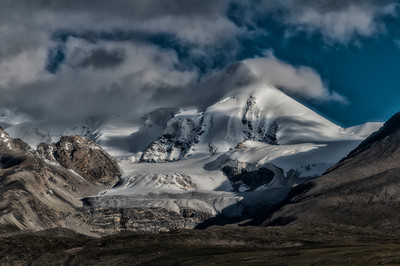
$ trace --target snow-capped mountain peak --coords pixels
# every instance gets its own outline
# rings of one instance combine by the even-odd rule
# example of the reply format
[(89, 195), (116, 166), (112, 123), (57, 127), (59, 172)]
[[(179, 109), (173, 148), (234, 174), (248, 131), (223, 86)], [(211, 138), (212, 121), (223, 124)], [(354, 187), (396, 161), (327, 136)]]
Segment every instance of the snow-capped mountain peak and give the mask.
[[(142, 156), (141, 160), (148, 162), (158, 162), (173, 161), (189, 157), (198, 158), (228, 151), (244, 141), (249, 140), (272, 144), (318, 143), (342, 139), (350, 137), (345, 130), (319, 115), (272, 86), (267, 84), (255, 75), (245, 63), (237, 63), (220, 75), (220, 85), (233, 87), (223, 99), (208, 107), (203, 113), (195, 111), (183, 111), (170, 120), (160, 137), (151, 143)], [(353, 138), (358, 137), (353, 134)]]

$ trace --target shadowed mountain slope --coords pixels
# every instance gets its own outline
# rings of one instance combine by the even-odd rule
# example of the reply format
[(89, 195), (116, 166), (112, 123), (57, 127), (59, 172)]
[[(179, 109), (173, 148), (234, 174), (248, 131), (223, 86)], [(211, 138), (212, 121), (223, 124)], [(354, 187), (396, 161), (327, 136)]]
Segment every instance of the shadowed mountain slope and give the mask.
[(376, 229), (386, 231), (400, 228), (400, 113), (398, 113), (388, 120), (380, 130), (374, 133), (363, 142), (345, 158), (320, 178), (308, 182), (293, 188), (286, 200), (281, 204), (279, 209), (266, 220), (263, 225), (329, 225), (345, 225)]

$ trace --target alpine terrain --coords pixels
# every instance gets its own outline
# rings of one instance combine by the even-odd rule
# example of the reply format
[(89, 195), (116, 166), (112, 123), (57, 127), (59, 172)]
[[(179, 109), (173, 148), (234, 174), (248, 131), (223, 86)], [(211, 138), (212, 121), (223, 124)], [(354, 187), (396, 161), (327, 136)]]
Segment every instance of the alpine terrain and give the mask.
[[(268, 210), (271, 206), (283, 200), (292, 186), (321, 175), (352, 150), (370, 133), (380, 127), (381, 123), (372, 123), (348, 129), (341, 128), (288, 96), (271, 85), (266, 84), (253, 73), (251, 66), (241, 61), (214, 77), (213, 82), (229, 89), (227, 94), (219, 101), (202, 111), (194, 108), (162, 109), (148, 114), (144, 119), (144, 125), (126, 138), (132, 142), (132, 156), (119, 156), (121, 169), (125, 173), (116, 187), (85, 199), (93, 206), (112, 207), (162, 208), (189, 217), (196, 217), (198, 222), (206, 217), (210, 218), (215, 217), (222, 220), (251, 218), (258, 215), (260, 209)], [(99, 141), (106, 149), (113, 138), (100, 137)], [(148, 143), (139, 149), (140, 138), (146, 134)], [(115, 152), (115, 147), (110, 147), (110, 153), (123, 154), (127, 152)], [(161, 133), (157, 136), (149, 133), (153, 131)], [(187, 223), (185, 227), (192, 227), (194, 223)]]
[[(93, 185), (76, 184), (63, 174), (56, 174), (63, 177), (71, 188), (67, 203), (74, 208), (84, 206), (92, 215), (84, 221), (93, 232), (104, 233), (129, 229), (148, 232), (168, 230), (176, 228), (190, 228), (217, 223), (255, 218), (267, 211), (286, 197), (292, 186), (320, 176), (359, 144), (370, 133), (380, 127), (382, 123), (371, 123), (347, 129), (338, 126), (299, 103), (276, 88), (267, 84), (253, 73), (251, 64), (240, 62), (212, 77), (211, 82), (225, 88), (228, 93), (214, 104), (200, 111), (193, 107), (157, 109), (143, 117), (143, 125), (126, 125), (122, 127), (113, 126), (109, 121), (101, 121), (91, 118), (68, 129), (42, 122), (33, 122), (14, 125), (6, 129), (14, 138), (22, 138), (38, 151), (25, 151), (24, 155), (42, 163), (36, 175), (49, 176), (48, 171), (64, 171), (73, 179), (83, 180)], [(118, 159), (118, 166), (106, 161), (113, 160), (105, 154), (106, 160), (91, 156), (87, 157), (84, 153), (102, 150), (94, 142), (76, 137), (59, 137), (72, 134), (88, 137)], [(40, 201), (54, 196), (60, 202), (60, 195), (48, 177), (41, 186), (45, 186), (45, 196), (34, 196)], [(77, 159), (75, 152), (83, 143), (90, 146), (80, 155), (82, 159)], [(62, 156), (71, 152), (76, 162)], [(94, 163), (99, 169), (86, 169)], [(86, 216), (85, 209), (75, 216)], [(45, 201), (50, 208), (53, 203)], [(112, 178), (105, 174), (108, 170)]]

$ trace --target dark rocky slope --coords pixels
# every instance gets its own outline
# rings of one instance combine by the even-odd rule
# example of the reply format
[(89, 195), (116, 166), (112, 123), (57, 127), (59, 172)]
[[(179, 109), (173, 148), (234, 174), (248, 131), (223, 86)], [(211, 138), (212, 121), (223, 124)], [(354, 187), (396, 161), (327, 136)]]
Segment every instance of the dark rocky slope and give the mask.
[(90, 234), (90, 227), (82, 222), (80, 216), (82, 205), (81, 198), (98, 193), (99, 191), (110, 187), (117, 182), (121, 172), (116, 162), (92, 142), (82, 137), (65, 137), (58, 143), (51, 146), (41, 145), (38, 152), (30, 149), (28, 145), (18, 139), (13, 139), (0, 127), (0, 233), (9, 233), (24, 230), (35, 231), (55, 227), (68, 227), (84, 233)]
[(400, 229), (400, 112), (388, 120), (380, 130), (374, 133), (363, 142), (345, 158), (321, 177), (293, 188), (288, 197), (272, 215), (262, 225), (291, 225), (312, 226), (341, 225), (375, 229), (389, 232)]
[(99, 182), (109, 187), (115, 185), (118, 181), (122, 173), (115, 159), (109, 155), (91, 140), (78, 136), (62, 136), (59, 142), (48, 145), (42, 142), (38, 147), (38, 153), (51, 161), (56, 162), (65, 168), (74, 170), (79, 174), (83, 176), (90, 182)]

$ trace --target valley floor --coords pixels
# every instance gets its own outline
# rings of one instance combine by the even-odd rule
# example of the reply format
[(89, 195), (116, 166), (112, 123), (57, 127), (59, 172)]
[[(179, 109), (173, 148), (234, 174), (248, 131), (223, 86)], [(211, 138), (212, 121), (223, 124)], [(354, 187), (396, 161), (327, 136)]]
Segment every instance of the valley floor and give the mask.
[(0, 242), (0, 265), (143, 265), (207, 265), (211, 264), (240, 265), (248, 264), (253, 265), (345, 265), (400, 264), (400, 238), (391, 234), (350, 227), (299, 228), (295, 227), (271, 227), (265, 228), (233, 226), (215, 226), (205, 230), (180, 230), (168, 233), (152, 234), (140, 234), (128, 232), (96, 239), (77, 234), (65, 229), (45, 231), (33, 234), (24, 234), (2, 238)]

